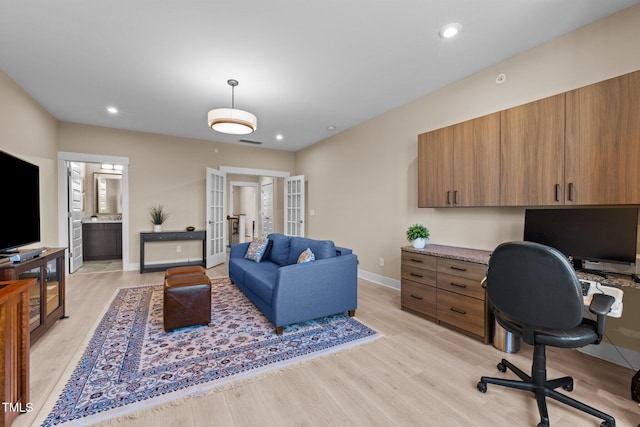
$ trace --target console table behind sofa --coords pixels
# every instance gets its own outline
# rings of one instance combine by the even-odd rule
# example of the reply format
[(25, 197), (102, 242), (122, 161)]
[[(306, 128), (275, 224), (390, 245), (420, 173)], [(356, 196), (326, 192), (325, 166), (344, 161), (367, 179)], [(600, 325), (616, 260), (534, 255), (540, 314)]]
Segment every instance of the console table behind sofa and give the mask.
[[(197, 230), (193, 231), (179, 231), (157, 232), (146, 232), (140, 233), (140, 273), (155, 271), (162, 271), (172, 267), (187, 265), (201, 265), (206, 267), (206, 232), (203, 230)], [(185, 262), (171, 263), (155, 264), (152, 266), (145, 266), (145, 243), (150, 242), (175, 241), (191, 241), (198, 240), (202, 241), (202, 260), (199, 262)]]

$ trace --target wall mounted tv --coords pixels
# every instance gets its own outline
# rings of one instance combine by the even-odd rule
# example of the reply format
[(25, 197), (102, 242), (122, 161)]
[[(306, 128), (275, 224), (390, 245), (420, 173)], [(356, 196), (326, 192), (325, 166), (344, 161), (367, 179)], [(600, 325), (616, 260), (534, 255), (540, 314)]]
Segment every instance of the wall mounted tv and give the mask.
[(40, 232), (39, 172), (39, 167), (0, 150), (0, 169), (6, 178), (0, 191), (3, 201), (3, 206), (0, 210), (0, 221), (3, 229), (0, 235), (0, 252), (5, 253), (14, 252), (16, 248), (40, 241), (41, 237)]
[(636, 260), (638, 224), (638, 208), (624, 208), (601, 208), (527, 209), (525, 215), (524, 240), (540, 243), (556, 248), (568, 257), (573, 257), (575, 267), (581, 267), (581, 261), (604, 262), (627, 264), (634, 264)]

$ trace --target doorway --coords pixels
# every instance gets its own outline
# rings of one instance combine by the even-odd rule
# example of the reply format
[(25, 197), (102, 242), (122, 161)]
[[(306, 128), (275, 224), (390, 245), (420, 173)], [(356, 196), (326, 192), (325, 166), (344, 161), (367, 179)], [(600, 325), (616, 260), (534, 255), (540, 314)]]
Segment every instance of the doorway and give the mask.
[[(131, 269), (129, 264), (128, 171), (128, 158), (64, 152), (58, 152), (58, 190), (59, 246), (69, 248), (68, 261), (66, 265), (66, 273), (123, 270)], [(84, 242), (83, 235), (88, 238)]]
[(258, 215), (259, 211), (258, 196), (258, 183), (254, 182), (230, 181), (230, 186), (229, 209), (230, 215), (234, 220), (230, 222), (229, 245), (237, 243), (241, 243), (252, 240), (260, 235), (258, 228)]

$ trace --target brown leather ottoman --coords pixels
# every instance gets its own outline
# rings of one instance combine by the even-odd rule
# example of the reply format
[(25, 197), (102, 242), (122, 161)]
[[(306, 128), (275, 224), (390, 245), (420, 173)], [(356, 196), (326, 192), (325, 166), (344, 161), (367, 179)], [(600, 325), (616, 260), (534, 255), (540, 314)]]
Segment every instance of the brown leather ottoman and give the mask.
[(169, 277), (164, 282), (163, 308), (164, 330), (169, 331), (180, 328), (197, 325), (206, 325), (210, 323), (211, 319), (211, 283), (209, 278), (204, 274), (192, 274)]
[(165, 278), (181, 275), (204, 274), (206, 274), (206, 271), (204, 267), (200, 266), (192, 265), (194, 266), (188, 266), (174, 267), (170, 268), (165, 271)]

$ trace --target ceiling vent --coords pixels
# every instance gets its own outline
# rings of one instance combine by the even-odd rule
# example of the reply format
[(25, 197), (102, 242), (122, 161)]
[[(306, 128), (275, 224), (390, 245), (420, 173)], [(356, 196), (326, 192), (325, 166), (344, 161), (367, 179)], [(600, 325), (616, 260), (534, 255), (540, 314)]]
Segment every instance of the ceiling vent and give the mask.
[(251, 140), (245, 139), (240, 139), (239, 142), (251, 144), (257, 145), (261, 145), (263, 143), (260, 141)]

